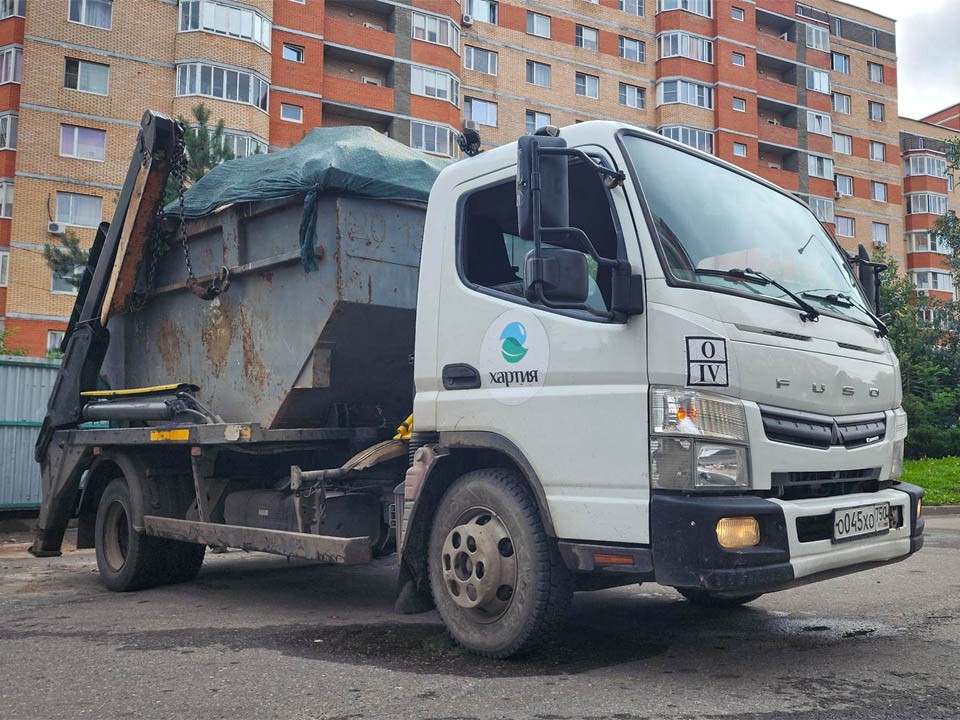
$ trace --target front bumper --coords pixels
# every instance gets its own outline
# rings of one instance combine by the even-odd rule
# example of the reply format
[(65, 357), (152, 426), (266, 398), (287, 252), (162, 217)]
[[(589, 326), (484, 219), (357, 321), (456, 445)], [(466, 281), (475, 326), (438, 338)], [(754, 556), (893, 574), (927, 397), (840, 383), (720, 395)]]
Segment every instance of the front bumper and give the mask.
[[(731, 497), (704, 497), (654, 492), (651, 498), (651, 544), (654, 576), (658, 583), (674, 587), (697, 588), (721, 595), (731, 596), (773, 591), (904, 559), (921, 547), (923, 542), (923, 520), (916, 517), (917, 505), (924, 492), (920, 487), (897, 482), (889, 489), (871, 493), (793, 501), (771, 500), (749, 496)], [(807, 529), (834, 509), (874, 503), (887, 502), (902, 509), (903, 524), (883, 534), (835, 544), (828, 538), (811, 537)], [(760, 544), (751, 548), (732, 550), (723, 548), (717, 543), (715, 527), (722, 517), (755, 516), (760, 524)]]

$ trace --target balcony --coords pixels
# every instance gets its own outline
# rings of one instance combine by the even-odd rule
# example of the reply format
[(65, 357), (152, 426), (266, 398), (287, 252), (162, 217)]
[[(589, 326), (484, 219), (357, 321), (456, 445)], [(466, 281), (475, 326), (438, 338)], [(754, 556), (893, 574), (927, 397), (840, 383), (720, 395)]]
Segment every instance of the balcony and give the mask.
[(798, 133), (797, 129), (779, 124), (775, 124), (768, 122), (761, 122), (759, 128), (759, 140), (770, 144), (794, 148), (798, 146)]
[(375, 85), (325, 74), (324, 76), (323, 93), (325, 101), (337, 103), (389, 113), (394, 112), (394, 89)]
[(769, 98), (794, 105), (797, 105), (797, 86), (793, 83), (782, 82), (776, 75), (770, 75), (765, 73), (758, 78), (757, 89), (759, 96)]
[(797, 48), (795, 43), (783, 37), (760, 32), (757, 37), (757, 52), (763, 54), (794, 61), (796, 60), (797, 52)]
[(770, 167), (768, 163), (761, 163), (757, 172), (760, 176), (787, 191), (798, 191), (799, 187), (799, 176), (796, 172)]
[(332, 17), (326, 17), (325, 22), (325, 28), (324, 33), (326, 42), (377, 54), (395, 56), (395, 37), (393, 33)]

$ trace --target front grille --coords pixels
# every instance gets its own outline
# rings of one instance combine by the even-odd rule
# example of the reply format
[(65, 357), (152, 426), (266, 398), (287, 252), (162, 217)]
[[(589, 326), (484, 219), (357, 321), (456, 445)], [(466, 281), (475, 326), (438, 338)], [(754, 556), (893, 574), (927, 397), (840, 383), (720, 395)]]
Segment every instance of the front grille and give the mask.
[(771, 484), (775, 487), (785, 487), (801, 485), (808, 485), (830, 483), (857, 483), (867, 481), (875, 481), (879, 479), (881, 467), (834, 471), (811, 471), (777, 472), (771, 473)]
[(882, 413), (864, 415), (833, 417), (764, 406), (760, 406), (762, 421), (766, 437), (772, 441), (821, 449), (836, 447), (857, 448), (880, 441), (885, 437), (886, 427), (886, 416)]

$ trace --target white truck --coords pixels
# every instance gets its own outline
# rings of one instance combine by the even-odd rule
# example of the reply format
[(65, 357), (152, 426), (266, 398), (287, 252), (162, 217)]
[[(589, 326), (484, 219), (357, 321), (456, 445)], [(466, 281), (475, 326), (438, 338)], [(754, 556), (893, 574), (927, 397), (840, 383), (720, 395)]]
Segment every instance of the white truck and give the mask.
[[(347, 460), (345, 426), (303, 419), (251, 423), (217, 407), (218, 399), (181, 384), (174, 393), (186, 409), (151, 409), (150, 387), (139, 404), (124, 395), (88, 393), (74, 422), (50, 422), (44, 470), (45, 498), (34, 552), (55, 553), (83, 470), (89, 470), (79, 506), (82, 539), (97, 546), (101, 575), (118, 591), (187, 579), (199, 571), (205, 542), (347, 563), (365, 561), (394, 535), (400, 562), (397, 609), (411, 613), (436, 607), (453, 638), (472, 652), (509, 657), (535, 646), (556, 629), (574, 592), (644, 582), (673, 586), (692, 603), (733, 607), (771, 592), (904, 559), (923, 546), (922, 489), (899, 481), (906, 433), (898, 364), (876, 312), (877, 269), (866, 257), (849, 258), (801, 201), (758, 177), (655, 134), (616, 122), (589, 122), (561, 129), (550, 128), (446, 167), (433, 184), (423, 224), (415, 302), (413, 429)], [(311, 343), (311, 357), (282, 389), (283, 411), (353, 378), (326, 353), (334, 343)], [(190, 355), (191, 332), (211, 351), (210, 322), (222, 328), (230, 309), (179, 315), (169, 296), (198, 303), (185, 282), (157, 291), (158, 318), (178, 325), (180, 356)], [(386, 281), (395, 296), (402, 281), (377, 269), (352, 301), (372, 309)], [(214, 304), (241, 292), (248, 316), (274, 291), (236, 289), (243, 266), (237, 264), (232, 285)], [(203, 386), (195, 356), (189, 366), (165, 359), (165, 369)], [(121, 342), (143, 349), (155, 341), (128, 328)], [(363, 253), (343, 247), (322, 257), (341, 264)], [(407, 348), (380, 323), (373, 342)], [(328, 469), (301, 471), (306, 448)], [(388, 221), (380, 238), (389, 242), (404, 222)], [(110, 431), (79, 425), (90, 418), (114, 422)], [(259, 373), (280, 365), (264, 349)], [(213, 384), (233, 366), (225, 350)], [(240, 383), (256, 380), (238, 355)], [(337, 441), (337, 462), (318, 458)], [(197, 229), (198, 245), (213, 226), (210, 220)], [(119, 256), (100, 252), (102, 262), (120, 266)], [(362, 321), (344, 336), (369, 334)], [(404, 373), (395, 369), (390, 381), (401, 388)], [(139, 361), (127, 353), (127, 378)], [(286, 525), (261, 522), (281, 514)], [(368, 372), (358, 388), (379, 380)], [(251, 393), (251, 415), (261, 397)]]

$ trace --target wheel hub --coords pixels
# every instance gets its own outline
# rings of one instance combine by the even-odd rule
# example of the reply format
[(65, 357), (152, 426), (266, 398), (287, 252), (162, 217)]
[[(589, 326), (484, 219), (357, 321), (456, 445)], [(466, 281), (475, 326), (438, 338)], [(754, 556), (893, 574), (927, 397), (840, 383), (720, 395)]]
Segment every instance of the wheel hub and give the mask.
[(444, 583), (451, 598), (459, 606), (489, 620), (493, 620), (502, 615), (509, 605), (514, 593), (517, 577), (517, 562), (512, 539), (508, 530), (498, 516), (486, 508), (476, 508), (465, 513), (447, 535), (442, 546), (441, 557)]

